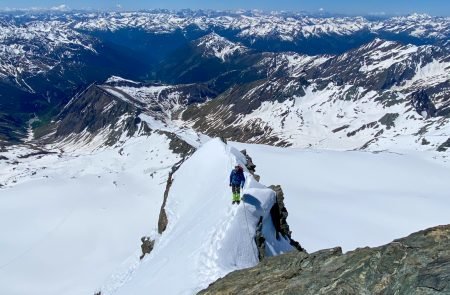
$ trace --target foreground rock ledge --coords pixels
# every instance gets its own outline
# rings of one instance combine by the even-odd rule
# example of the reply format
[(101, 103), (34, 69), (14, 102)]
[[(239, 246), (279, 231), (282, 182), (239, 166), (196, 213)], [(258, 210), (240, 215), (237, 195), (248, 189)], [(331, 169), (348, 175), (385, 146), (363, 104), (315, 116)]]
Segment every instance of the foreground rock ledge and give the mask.
[(450, 294), (450, 225), (445, 225), (432, 228), (415, 233), (405, 238), (396, 240), (386, 245), (375, 248), (362, 248), (343, 254), (340, 248), (327, 249), (310, 254), (297, 251), (263, 260), (260, 264), (253, 268), (233, 272), (212, 284), (198, 294)]

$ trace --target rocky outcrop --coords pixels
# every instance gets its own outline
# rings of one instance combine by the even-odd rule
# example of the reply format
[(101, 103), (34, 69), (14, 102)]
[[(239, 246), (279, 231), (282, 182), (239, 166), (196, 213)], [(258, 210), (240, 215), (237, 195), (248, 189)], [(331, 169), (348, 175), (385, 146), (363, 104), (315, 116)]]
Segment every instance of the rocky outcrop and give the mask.
[(264, 236), (262, 231), (263, 227), (263, 217), (261, 216), (256, 227), (255, 238), (254, 237), (255, 242), (258, 252), (258, 258), (260, 262), (265, 256), (265, 242), (266, 240)]
[(442, 152), (444, 152), (448, 150), (449, 148), (450, 150), (450, 138), (447, 139), (447, 140), (440, 145), (439, 146), (437, 149), (437, 151)]
[[(273, 185), (269, 187), (275, 192), (276, 196), (276, 201), (270, 211), (271, 219), (276, 231), (276, 239), (278, 240), (281, 238), (280, 235), (284, 238), (288, 240), (293, 247), (299, 251), (305, 251), (298, 242), (292, 239), (290, 229), (287, 220), (288, 213), (284, 203), (284, 194), (280, 185)], [(257, 225), (254, 239), (258, 252), (258, 258), (261, 262), (265, 257), (266, 239), (263, 234), (263, 220), (262, 216), (261, 216)], [(254, 164), (252, 159), (245, 149), (240, 152), (245, 156), (246, 160), (245, 166), (255, 179), (256, 181), (260, 181), (260, 175), (255, 174), (256, 170), (256, 165)]]
[(419, 114), (426, 118), (429, 118), (434, 116), (436, 112), (436, 108), (430, 98), (428, 94), (423, 90), (419, 90), (421, 91), (416, 92), (411, 95), (411, 102), (413, 106), (417, 112)]
[(161, 234), (164, 232), (167, 226), (168, 222), (167, 213), (166, 215), (165, 207), (172, 184), (174, 180), (173, 178), (173, 174), (178, 170), (181, 165), (185, 160), (186, 159), (183, 159), (177, 163), (173, 166), (171, 171), (169, 174), (164, 194), (163, 203), (162, 203), (159, 215), (158, 224), (158, 233)]
[(175, 134), (170, 132), (164, 131), (159, 130), (158, 132), (159, 134), (163, 134), (170, 140), (169, 147), (170, 150), (184, 158), (185, 158), (191, 155), (195, 150), (195, 148), (179, 137)]
[(142, 237), (141, 240), (142, 244), (141, 245), (142, 254), (140, 257), (141, 261), (143, 259), (145, 255), (151, 253), (151, 252), (153, 249), (155, 241), (150, 239), (150, 237)]
[(292, 232), (289, 227), (287, 220), (288, 212), (284, 203), (284, 194), (282, 189), (280, 185), (271, 185), (269, 188), (273, 190), (276, 194), (276, 202), (272, 208), (270, 212), (275, 229), (276, 229), (277, 239), (279, 239), (279, 235), (281, 235), (289, 240), (291, 245), (299, 251), (305, 251), (301, 246), (299, 242), (293, 240), (291, 236)]
[(256, 171), (256, 166), (253, 162), (252, 158), (248, 155), (247, 151), (245, 149), (240, 152), (246, 157), (246, 167), (248, 171), (252, 174), (256, 181), (258, 181), (260, 180), (260, 176), (255, 173)]
[(362, 248), (343, 254), (340, 247), (320, 251), (310, 254), (303, 252), (292, 252), (263, 260), (260, 264), (253, 268), (233, 272), (212, 284), (198, 294), (331, 294), (450, 294), (450, 225), (445, 225), (432, 228), (415, 233), (405, 238), (396, 240), (386, 245), (374, 248)]

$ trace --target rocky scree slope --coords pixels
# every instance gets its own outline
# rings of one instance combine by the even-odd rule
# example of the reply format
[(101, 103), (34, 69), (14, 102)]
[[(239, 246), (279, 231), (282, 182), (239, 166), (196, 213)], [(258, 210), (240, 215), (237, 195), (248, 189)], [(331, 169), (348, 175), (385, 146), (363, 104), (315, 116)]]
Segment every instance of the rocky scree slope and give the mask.
[(340, 248), (328, 249), (309, 254), (302, 252), (293, 252), (275, 257), (267, 258), (254, 268), (236, 271), (220, 279), (198, 294), (450, 294), (450, 225), (431, 228), (415, 233), (383, 246), (375, 248), (362, 248), (343, 254)]

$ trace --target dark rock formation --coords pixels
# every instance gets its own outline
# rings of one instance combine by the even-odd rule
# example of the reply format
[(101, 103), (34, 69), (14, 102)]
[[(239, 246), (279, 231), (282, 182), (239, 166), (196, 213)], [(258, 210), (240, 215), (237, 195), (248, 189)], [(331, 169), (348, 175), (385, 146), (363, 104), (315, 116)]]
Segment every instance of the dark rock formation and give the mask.
[(450, 148), (450, 138), (447, 139), (447, 140), (438, 147), (437, 151), (442, 152), (448, 151), (446, 150)]
[(182, 157), (185, 158), (191, 155), (195, 150), (195, 148), (179, 137), (175, 134), (170, 132), (164, 131), (158, 131), (159, 134), (163, 134), (167, 136), (167, 137), (170, 141), (169, 145), (169, 149), (173, 151), (174, 153), (178, 154)]
[(258, 252), (258, 258), (260, 262), (265, 256), (265, 237), (264, 237), (262, 232), (263, 224), (263, 217), (261, 216), (258, 222), (256, 229), (255, 238), (254, 237)]
[(421, 144), (424, 145), (428, 145), (431, 143), (429, 141), (424, 138), (422, 138)]
[(358, 132), (365, 130), (367, 128), (378, 128), (378, 123), (375, 121), (363, 125), (359, 128), (353, 131), (347, 133), (347, 137), (355, 136)]
[(342, 126), (337, 128), (331, 131), (334, 133), (336, 133), (346, 129), (351, 126), (349, 125), (344, 125)]
[(170, 189), (174, 180), (173, 179), (173, 174), (178, 170), (181, 165), (185, 160), (184, 157), (182, 160), (177, 163), (173, 166), (171, 171), (169, 174), (165, 189), (163, 203), (162, 203), (159, 215), (158, 224), (158, 233), (161, 234), (164, 232), (167, 226), (168, 222), (167, 213), (166, 215), (165, 207)]
[(378, 122), (383, 125), (386, 126), (386, 129), (389, 129), (396, 126), (395, 125), (394, 123), (395, 121), (399, 116), (399, 114), (395, 113), (388, 113), (384, 115)]
[(268, 188), (273, 190), (276, 194), (276, 202), (272, 208), (270, 212), (274, 226), (275, 226), (277, 237), (279, 240), (279, 234), (288, 239), (289, 239), (291, 245), (299, 251), (305, 251), (298, 242), (292, 239), (291, 235), (292, 233), (287, 222), (288, 212), (285, 206), (284, 201), (284, 194), (282, 189), (280, 185), (273, 185)]
[(428, 95), (425, 90), (421, 90), (417, 92), (416, 92), (411, 95), (411, 102), (417, 113), (421, 115), (426, 114), (425, 118), (429, 118), (434, 116), (436, 112), (436, 108)]
[(151, 237), (145, 237), (145, 236), (141, 238), (141, 242), (142, 242), (141, 246), (142, 254), (140, 257), (141, 261), (143, 259), (145, 255), (151, 253), (152, 249), (153, 251), (154, 244), (155, 242), (154, 241), (149, 238)]
[(240, 152), (246, 157), (246, 167), (251, 174), (252, 174), (255, 179), (255, 180), (259, 182), (260, 178), (260, 176), (256, 174), (255, 175), (256, 170), (256, 166), (253, 162), (252, 158), (248, 155), (246, 150), (245, 149)]
[(249, 172), (253, 173), (257, 170), (255, 170), (256, 166), (253, 162), (251, 157), (248, 155), (246, 150), (245, 149), (240, 152), (246, 157), (246, 167), (249, 171)]
[(303, 252), (292, 252), (278, 256), (265, 259), (257, 267), (233, 272), (212, 284), (198, 294), (331, 294), (450, 294), (450, 225), (431, 228), (415, 233), (405, 238), (396, 240), (386, 245), (374, 248), (362, 248), (343, 254), (340, 248), (327, 249), (310, 254)]

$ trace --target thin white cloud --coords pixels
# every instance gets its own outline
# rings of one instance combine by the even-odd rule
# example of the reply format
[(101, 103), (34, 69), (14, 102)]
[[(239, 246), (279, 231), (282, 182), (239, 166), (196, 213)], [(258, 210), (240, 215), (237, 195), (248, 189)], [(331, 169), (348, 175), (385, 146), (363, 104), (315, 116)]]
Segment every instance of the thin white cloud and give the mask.
[(65, 4), (60, 4), (62, 5), (55, 6), (50, 8), (50, 10), (55, 11), (64, 11), (68, 10), (68, 6)]

